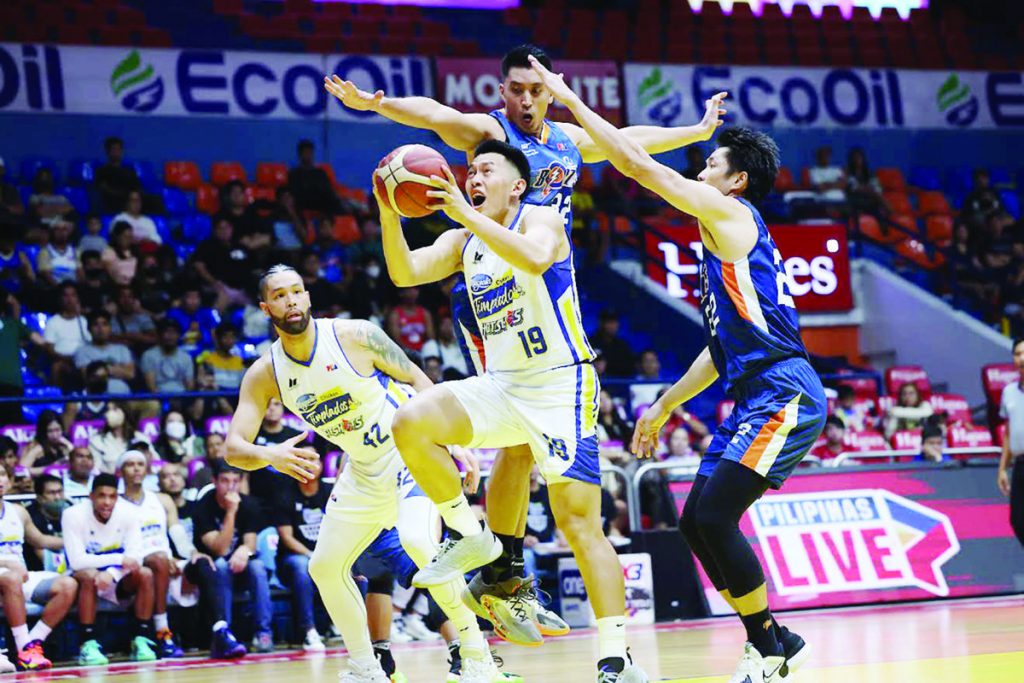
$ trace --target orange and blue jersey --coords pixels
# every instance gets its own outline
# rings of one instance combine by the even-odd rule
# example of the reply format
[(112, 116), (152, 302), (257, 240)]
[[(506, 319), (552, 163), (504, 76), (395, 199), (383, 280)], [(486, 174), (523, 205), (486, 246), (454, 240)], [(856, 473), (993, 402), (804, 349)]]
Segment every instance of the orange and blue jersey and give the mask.
[(712, 359), (728, 393), (737, 401), (733, 413), (720, 425), (701, 463), (699, 474), (709, 476), (722, 457), (740, 463), (766, 478), (772, 488), (779, 488), (814, 444), (823, 429), (827, 413), (827, 403), (819, 377), (810, 364), (800, 334), (798, 318), (781, 255), (757, 209), (740, 199), (751, 210), (758, 232), (757, 241), (745, 258), (726, 263), (705, 248), (700, 272), (702, 313), (705, 321), (705, 335)]

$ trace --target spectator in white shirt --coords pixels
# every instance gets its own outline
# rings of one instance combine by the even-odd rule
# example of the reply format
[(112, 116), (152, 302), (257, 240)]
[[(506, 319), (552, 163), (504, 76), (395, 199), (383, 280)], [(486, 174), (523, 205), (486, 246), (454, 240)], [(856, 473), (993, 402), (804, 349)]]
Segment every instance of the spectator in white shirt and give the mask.
[(91, 451), (86, 447), (75, 447), (69, 457), (68, 469), (63, 476), (64, 493), (67, 498), (72, 499), (89, 495), (92, 487), (94, 466), (94, 459)]
[(40, 250), (37, 260), (37, 267), (39, 278), (50, 287), (55, 286), (60, 283), (68, 281), (77, 281), (80, 274), (80, 267), (77, 250), (74, 244), (70, 242), (70, 237), (73, 227), (72, 223), (62, 220), (57, 220), (50, 227), (49, 243)]
[(884, 422), (886, 439), (891, 438), (896, 431), (913, 430), (922, 428), (925, 420), (933, 414), (933, 409), (929, 402), (923, 399), (917, 385), (908, 382), (901, 385), (899, 389), (897, 403), (888, 409)]
[(76, 284), (67, 281), (58, 287), (60, 306), (58, 314), (48, 319), (44, 331), (43, 336), (48, 345), (48, 350), (53, 360), (52, 369), (52, 378), (54, 383), (66, 389), (74, 376), (73, 358), (80, 347), (92, 340), (86, 320), (81, 313), (81, 305)]
[(455, 337), (452, 318), (441, 318), (439, 325), (437, 338), (427, 340), (422, 350), (423, 358), (435, 357), (440, 359), (442, 371), (446, 380), (455, 380), (467, 377), (469, 373), (465, 357), (462, 352), (459, 344)]
[(846, 180), (845, 173), (842, 167), (832, 164), (831, 159), (832, 150), (827, 145), (816, 149), (816, 165), (808, 169), (808, 179), (813, 190), (817, 193), (819, 201), (831, 203), (844, 203), (846, 198), (845, 194)]
[(136, 241), (140, 243), (148, 241), (157, 244), (162, 244), (162, 239), (159, 234), (155, 223), (150, 217), (142, 214), (142, 206), (143, 202), (141, 192), (136, 189), (129, 192), (124, 211), (114, 217), (112, 224), (121, 221), (127, 222), (132, 227), (132, 231)]
[(117, 478), (110, 474), (99, 474), (94, 479), (90, 499), (65, 510), (62, 516), (62, 527), (68, 565), (79, 585), (78, 615), (82, 630), (79, 662), (102, 665), (108, 663), (96, 638), (95, 622), (98, 597), (113, 602), (134, 598), (135, 634), (131, 646), (131, 658), (135, 661), (154, 661), (157, 657), (152, 647), (153, 630), (151, 622), (154, 604), (154, 583), (152, 571), (139, 562), (142, 549), (141, 528), (127, 503), (119, 500)]

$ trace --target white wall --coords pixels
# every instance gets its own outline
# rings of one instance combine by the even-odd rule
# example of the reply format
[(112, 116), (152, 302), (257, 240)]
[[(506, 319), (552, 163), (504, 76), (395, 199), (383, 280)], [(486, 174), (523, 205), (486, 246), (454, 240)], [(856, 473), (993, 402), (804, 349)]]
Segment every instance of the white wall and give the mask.
[(981, 405), (986, 401), (981, 384), (980, 369), (984, 364), (1010, 362), (1012, 341), (968, 315), (953, 308), (940, 299), (905, 280), (891, 271), (864, 259), (857, 259), (852, 264), (854, 295), (865, 317), (860, 330), (861, 350), (881, 372), (891, 365), (921, 365), (926, 369), (933, 383), (947, 384), (950, 392), (965, 394), (971, 405)]

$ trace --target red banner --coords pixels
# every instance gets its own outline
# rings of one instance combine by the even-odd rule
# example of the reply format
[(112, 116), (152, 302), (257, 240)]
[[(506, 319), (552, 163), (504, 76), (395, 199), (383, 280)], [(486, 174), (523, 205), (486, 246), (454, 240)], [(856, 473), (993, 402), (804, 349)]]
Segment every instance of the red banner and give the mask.
[[(846, 311), (852, 308), (848, 247), (845, 227), (838, 225), (814, 226), (781, 225), (771, 227), (771, 233), (784, 258), (791, 292), (801, 313)], [(646, 238), (647, 255), (656, 262), (647, 262), (647, 273), (649, 277), (666, 287), (670, 294), (698, 306), (699, 292), (695, 289), (698, 275), (698, 261), (680, 247), (687, 248), (698, 255), (703, 253), (697, 225), (658, 228), (667, 240), (648, 232)]]
[[(499, 60), (494, 58), (480, 59), (435, 58), (438, 100), (447, 105), (464, 112), (489, 112), (504, 106), (499, 89), (501, 80)], [(575, 92), (579, 93), (584, 101), (607, 120), (618, 126), (623, 123), (623, 101), (618, 67), (614, 61), (564, 61), (560, 60), (556, 65)], [(555, 104), (548, 116), (554, 120), (571, 121), (571, 115), (561, 105)]]

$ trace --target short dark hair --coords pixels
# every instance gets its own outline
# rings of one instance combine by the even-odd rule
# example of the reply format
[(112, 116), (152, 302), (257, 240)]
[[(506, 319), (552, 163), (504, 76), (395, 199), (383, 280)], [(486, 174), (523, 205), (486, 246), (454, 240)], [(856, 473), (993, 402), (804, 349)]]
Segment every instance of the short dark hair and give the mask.
[[(102, 257), (101, 253), (97, 250), (92, 249), (88, 249), (81, 252), (80, 258), (83, 261), (90, 259), (101, 259)], [(65, 283), (73, 286), (74, 286), (74, 283)]]
[(87, 364), (85, 368), (85, 375), (88, 376), (93, 375), (97, 370), (104, 369), (109, 369), (109, 364), (104, 360), (94, 360)]
[(718, 147), (729, 148), (726, 156), (731, 173), (747, 172), (748, 178), (747, 187), (743, 194), (744, 198), (752, 202), (757, 202), (764, 198), (773, 188), (780, 166), (780, 151), (774, 140), (766, 134), (743, 127), (733, 127), (723, 131), (717, 138)]
[(110, 236), (114, 237), (126, 231), (133, 231), (131, 224), (124, 220), (120, 220), (113, 223), (110, 228)]
[(224, 197), (228, 196), (236, 186), (240, 188), (244, 191), (246, 185), (239, 180), (232, 180), (224, 185), (222, 192)]
[(835, 415), (829, 415), (826, 420), (826, 427), (830, 425), (845, 430), (846, 426), (842, 419)]
[(59, 484), (63, 487), (63, 483), (61, 479), (51, 474), (44, 473), (35, 478), (34, 483), (34, 491), (37, 496), (41, 496), (44, 492), (47, 483), (55, 483)]
[(216, 327), (214, 331), (215, 337), (219, 338), (229, 333), (239, 334), (237, 328), (230, 321), (221, 321)]
[(230, 473), (235, 473), (242, 475), (244, 471), (228, 463), (224, 460), (217, 460), (210, 464), (212, 476), (215, 479), (223, 474)]
[(520, 176), (529, 184), (530, 180), (530, 165), (528, 160), (524, 153), (519, 149), (504, 141), (492, 139), (489, 139), (478, 145), (474, 151), (474, 157), (490, 153), (498, 154), (504, 157), (515, 166)]
[(922, 430), (922, 441), (923, 441), (929, 438), (942, 437), (943, 433), (941, 427), (936, 424), (926, 422)]
[(851, 398), (855, 397), (855, 391), (853, 387), (847, 384), (840, 384), (837, 388), (837, 393), (840, 400), (847, 398)]
[(17, 451), (18, 447), (17, 442), (9, 436), (5, 435), (0, 435), (0, 454), (6, 453), (8, 451), (13, 449), (13, 450)]
[(94, 493), (99, 488), (106, 486), (108, 487), (112, 487), (116, 490), (118, 487), (118, 480), (115, 475), (108, 473), (100, 473), (94, 477), (91, 489)]
[(297, 151), (301, 153), (305, 149), (314, 149), (315, 147), (313, 142), (309, 139), (300, 139), (297, 145)]
[(123, 149), (124, 143), (122, 139), (116, 136), (110, 136), (105, 139), (104, 144), (104, 149), (106, 153), (109, 153), (111, 149), (114, 145), (120, 145)]
[(102, 319), (110, 323), (112, 316), (104, 310), (100, 309), (90, 313), (87, 319), (87, 324), (89, 328), (98, 321)]
[[(258, 283), (258, 290), (260, 299), (266, 301), (265, 289), (270, 278), (278, 274), (289, 272), (298, 274), (294, 267), (289, 265), (280, 263), (272, 266), (262, 274)], [(312, 250), (305, 250), (302, 255), (303, 260), (312, 253), (315, 254)]]
[(180, 333), (182, 330), (181, 325), (175, 318), (165, 317), (157, 322), (156, 327), (157, 334), (162, 334), (166, 331), (173, 328)]
[(538, 60), (544, 67), (550, 70), (552, 69), (552, 63), (550, 58), (542, 48), (532, 44), (522, 44), (506, 52), (501, 62), (501, 74), (503, 78), (507, 77), (512, 68), (532, 68), (530, 63), (528, 57), (532, 56)]

